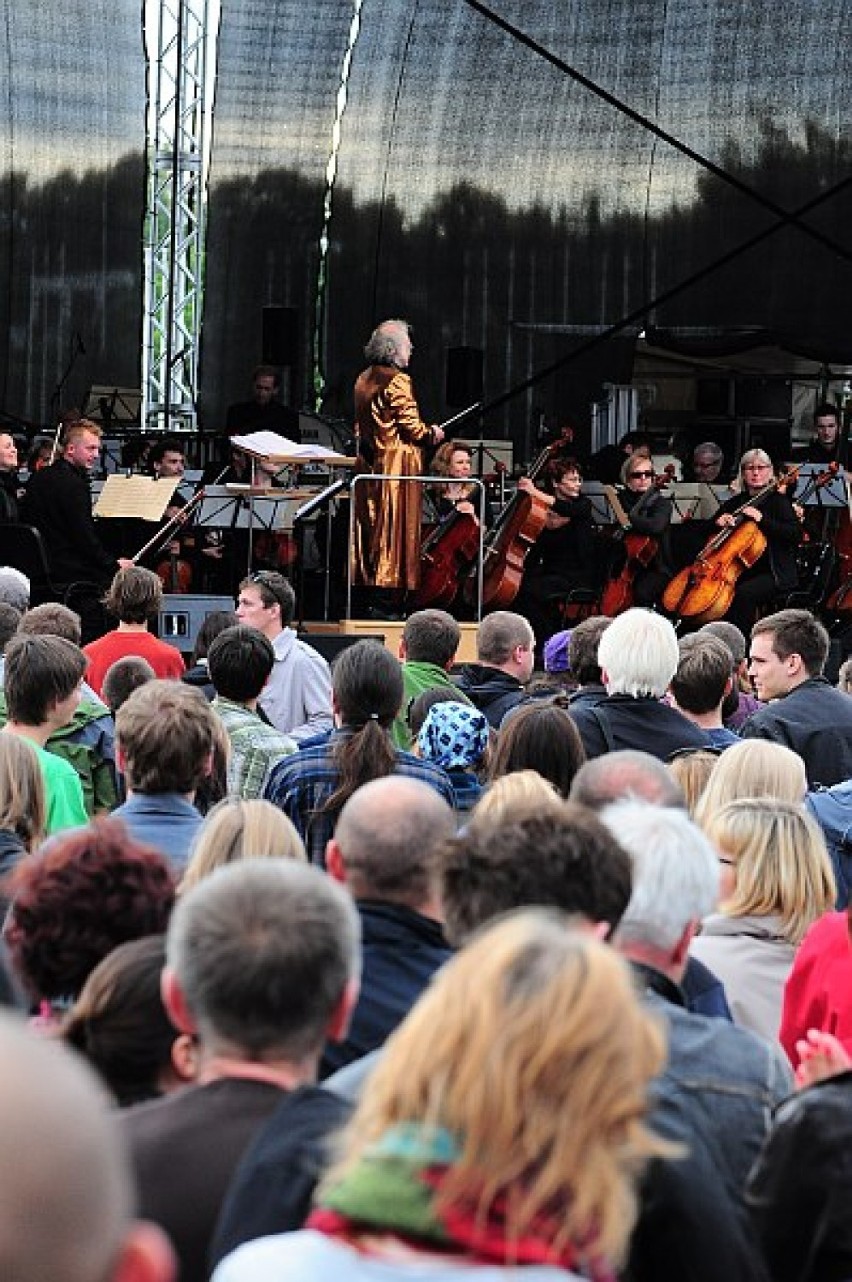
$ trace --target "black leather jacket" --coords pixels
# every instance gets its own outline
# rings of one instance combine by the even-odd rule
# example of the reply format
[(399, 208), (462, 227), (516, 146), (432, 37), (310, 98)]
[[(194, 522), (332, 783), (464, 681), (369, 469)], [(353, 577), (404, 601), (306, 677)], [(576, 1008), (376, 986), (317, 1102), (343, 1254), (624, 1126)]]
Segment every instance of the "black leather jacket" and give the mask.
[(847, 1072), (795, 1094), (778, 1108), (772, 1129), (749, 1178), (746, 1197), (774, 1282), (844, 1282), (852, 1277), (852, 1089), (852, 1072)]

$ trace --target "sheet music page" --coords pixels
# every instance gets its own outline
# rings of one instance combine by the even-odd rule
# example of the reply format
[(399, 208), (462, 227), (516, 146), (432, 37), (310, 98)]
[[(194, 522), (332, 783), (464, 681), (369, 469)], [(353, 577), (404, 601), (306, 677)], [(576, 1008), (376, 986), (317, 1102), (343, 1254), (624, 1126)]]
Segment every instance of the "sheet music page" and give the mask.
[(317, 444), (298, 444), (275, 432), (264, 430), (241, 436), (234, 436), (229, 439), (233, 445), (255, 456), (271, 460), (307, 462), (343, 458), (338, 452)]
[(100, 495), (93, 509), (93, 514), (98, 517), (133, 517), (153, 522), (161, 521), (168, 505), (180, 483), (180, 478), (154, 478), (141, 475), (128, 476), (117, 474), (112, 474), (107, 477)]

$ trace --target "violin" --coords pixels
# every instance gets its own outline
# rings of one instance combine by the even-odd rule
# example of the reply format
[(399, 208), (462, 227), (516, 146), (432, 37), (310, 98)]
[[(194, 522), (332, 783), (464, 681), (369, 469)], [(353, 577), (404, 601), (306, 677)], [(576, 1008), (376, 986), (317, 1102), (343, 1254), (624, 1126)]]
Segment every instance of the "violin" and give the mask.
[[(624, 565), (618, 575), (609, 578), (601, 595), (600, 612), (604, 616), (613, 617), (632, 607), (634, 603), (634, 588), (637, 575), (651, 564), (659, 551), (659, 541), (654, 537), (630, 531), (630, 519), (612, 486), (605, 486), (604, 490), (622, 532), (625, 555)], [(654, 491), (662, 489), (674, 479), (676, 472), (674, 464), (668, 464), (663, 472), (654, 478)]]
[(679, 572), (669, 583), (662, 596), (662, 604), (669, 615), (689, 618), (699, 625), (724, 618), (732, 603), (740, 576), (760, 559), (767, 547), (767, 540), (756, 522), (745, 514), (744, 509), (752, 506), (774, 490), (785, 489), (799, 474), (801, 463), (772, 481), (754, 494), (747, 496), (732, 515), (735, 522), (722, 528), (707, 542), (692, 565)]
[[(503, 609), (512, 603), (520, 588), (527, 554), (545, 527), (550, 508), (540, 497), (519, 489), (509, 500), (498, 516), (483, 545), (482, 606), (489, 609)], [(573, 440), (573, 429), (565, 426), (559, 438), (540, 453), (527, 473), (529, 480), (535, 483), (550, 461)], [(468, 604), (476, 604), (476, 575), (471, 575), (465, 583), (464, 596)]]

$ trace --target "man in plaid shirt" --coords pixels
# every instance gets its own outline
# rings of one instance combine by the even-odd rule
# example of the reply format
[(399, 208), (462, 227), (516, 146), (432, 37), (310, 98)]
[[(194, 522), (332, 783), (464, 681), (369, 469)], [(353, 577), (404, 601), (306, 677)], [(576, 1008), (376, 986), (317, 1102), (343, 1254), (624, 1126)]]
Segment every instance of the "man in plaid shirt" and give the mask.
[(237, 625), (226, 629), (215, 638), (208, 651), (208, 669), (216, 694), (211, 706), (223, 723), (231, 744), (231, 753), (228, 769), (228, 792), (246, 799), (260, 797), (271, 769), (282, 759), (296, 752), (297, 746), (294, 741), (264, 721), (257, 711), (257, 700), (274, 666), (275, 656), (272, 644), (259, 630), (243, 625)]

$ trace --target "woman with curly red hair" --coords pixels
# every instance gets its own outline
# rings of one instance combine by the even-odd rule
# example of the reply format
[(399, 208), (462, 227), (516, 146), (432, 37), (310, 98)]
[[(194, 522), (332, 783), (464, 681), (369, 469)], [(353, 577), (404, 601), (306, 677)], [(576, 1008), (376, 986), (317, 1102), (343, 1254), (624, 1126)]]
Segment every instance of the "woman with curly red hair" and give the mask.
[(117, 944), (165, 931), (175, 898), (175, 880), (166, 859), (151, 848), (131, 840), (120, 820), (105, 819), (58, 836), (36, 856), (21, 861), (7, 886), (12, 901), (3, 931), (12, 968), (30, 999), (63, 1006), (77, 996), (91, 971)]

